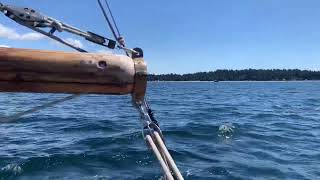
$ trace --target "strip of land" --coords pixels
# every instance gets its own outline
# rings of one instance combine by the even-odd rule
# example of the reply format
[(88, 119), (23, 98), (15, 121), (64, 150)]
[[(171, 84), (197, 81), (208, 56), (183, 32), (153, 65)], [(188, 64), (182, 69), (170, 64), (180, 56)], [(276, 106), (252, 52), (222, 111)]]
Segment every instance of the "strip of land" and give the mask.
[(185, 74), (172, 74), (174, 73), (168, 74), (148, 74), (148, 81), (301, 81), (320, 80), (320, 71), (303, 70), (295, 69), (245, 69), (243, 70), (220, 70), (205, 72), (201, 72)]

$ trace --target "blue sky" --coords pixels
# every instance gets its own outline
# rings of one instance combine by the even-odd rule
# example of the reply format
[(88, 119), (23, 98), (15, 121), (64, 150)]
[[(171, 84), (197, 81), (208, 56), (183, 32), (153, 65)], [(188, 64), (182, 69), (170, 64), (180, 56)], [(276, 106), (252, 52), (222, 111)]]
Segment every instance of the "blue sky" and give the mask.
[[(128, 47), (143, 47), (150, 73), (183, 73), (214, 70), (218, 69), (271, 68), (294, 68), (314, 70), (320, 70), (320, 0), (221, 0), (183, 0), (178, 1), (166, 0), (157, 1), (143, 0), (109, 0), (111, 6), (121, 32), (126, 38)], [(31, 7), (45, 14), (85, 30), (90, 30), (111, 38), (111, 34), (108, 29), (95, 0), (64, 1), (60, 0), (1, 0), (2, 3)], [(32, 32), (25, 28), (17, 25), (6, 17), (0, 15), (0, 45), (6, 45), (13, 47), (34, 48), (38, 49), (71, 50), (46, 39), (36, 40), (23, 35)], [(62, 37), (82, 45), (86, 49), (94, 52), (101, 51), (101, 47), (92, 45), (79, 38), (63, 34)], [(20, 36), (9, 38), (1, 34), (1, 28), (5, 28), (13, 31)]]

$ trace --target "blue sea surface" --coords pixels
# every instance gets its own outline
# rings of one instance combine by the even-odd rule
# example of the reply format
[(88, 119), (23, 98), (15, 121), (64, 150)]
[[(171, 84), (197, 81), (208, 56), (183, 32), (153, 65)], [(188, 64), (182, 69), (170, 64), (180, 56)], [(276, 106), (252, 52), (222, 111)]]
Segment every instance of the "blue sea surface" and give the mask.
[[(308, 179), (320, 179), (320, 82), (221, 82), (217, 83), (207, 82), (150, 82), (148, 90), (148, 99), (162, 128), (166, 143), (185, 179), (295, 179), (299, 180)], [(75, 99), (35, 113), (25, 116), (16, 122), (0, 124), (0, 180), (14, 179), (23, 180), (80, 179), (86, 180), (117, 179), (163, 179), (161, 169), (155, 157), (147, 148), (141, 133), (142, 128), (137, 111), (132, 106), (130, 96), (114, 96), (84, 95)], [(50, 101), (65, 97), (65, 94), (54, 94), (0, 93), (0, 117), (4, 118)]]

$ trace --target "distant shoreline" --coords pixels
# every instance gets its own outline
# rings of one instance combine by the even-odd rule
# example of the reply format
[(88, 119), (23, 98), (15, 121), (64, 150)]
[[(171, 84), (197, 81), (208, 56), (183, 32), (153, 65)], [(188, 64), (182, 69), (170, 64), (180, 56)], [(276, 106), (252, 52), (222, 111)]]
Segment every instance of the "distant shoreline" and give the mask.
[(256, 82), (262, 81), (263, 82), (276, 82), (303, 81), (301, 82), (308, 81), (320, 81), (320, 71), (303, 70), (295, 69), (245, 69), (243, 70), (220, 70), (205, 72), (201, 72), (185, 74), (152, 74), (148, 74), (148, 81), (172, 81), (176, 82), (183, 81), (192, 81), (196, 82), (200, 81), (207, 82), (212, 82), (239, 81), (243, 81), (247, 82), (251, 81)]

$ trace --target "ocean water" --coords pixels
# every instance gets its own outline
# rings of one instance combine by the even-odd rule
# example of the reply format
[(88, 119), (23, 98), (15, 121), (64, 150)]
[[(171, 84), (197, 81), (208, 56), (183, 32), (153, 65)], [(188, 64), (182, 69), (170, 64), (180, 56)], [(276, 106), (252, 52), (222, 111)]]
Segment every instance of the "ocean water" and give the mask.
[[(148, 89), (148, 98), (163, 131), (169, 149), (186, 179), (310, 179), (320, 179), (320, 82), (221, 82), (217, 83), (203, 82), (151, 82)], [(142, 138), (141, 127), (137, 111), (132, 107), (130, 96), (109, 96), (85, 95), (72, 100), (24, 117), (16, 122), (0, 124), (0, 180), (13, 179), (23, 180), (30, 179), (81, 179), (85, 180), (116, 179), (162, 179), (162, 173), (157, 161), (147, 148)], [(15, 113), (23, 111), (49, 101), (64, 97), (67, 95), (2, 93), (0, 97), (0, 116), (5, 118)]]

